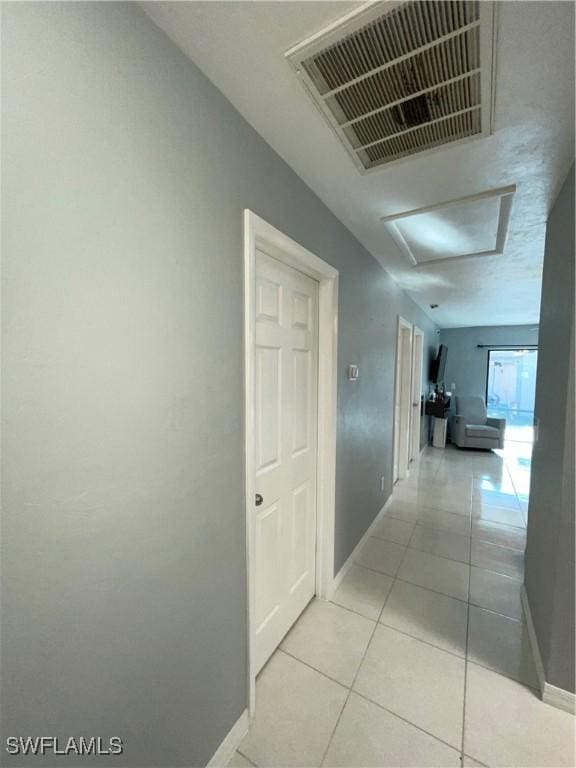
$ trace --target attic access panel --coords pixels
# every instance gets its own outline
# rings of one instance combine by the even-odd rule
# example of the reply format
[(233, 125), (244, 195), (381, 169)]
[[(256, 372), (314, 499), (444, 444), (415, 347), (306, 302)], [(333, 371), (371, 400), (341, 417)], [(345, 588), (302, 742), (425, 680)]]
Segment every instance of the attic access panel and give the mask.
[(487, 190), (471, 195), (381, 217), (382, 221), (413, 268), (427, 268), (479, 257), (501, 255), (504, 250), (516, 185)]
[(487, 0), (419, 0), (405, 2), (385, 1), (366, 5), (288, 51), (286, 56), (314, 101), (362, 173), (395, 161), (451, 144), (490, 135), (492, 122), (494, 6)]

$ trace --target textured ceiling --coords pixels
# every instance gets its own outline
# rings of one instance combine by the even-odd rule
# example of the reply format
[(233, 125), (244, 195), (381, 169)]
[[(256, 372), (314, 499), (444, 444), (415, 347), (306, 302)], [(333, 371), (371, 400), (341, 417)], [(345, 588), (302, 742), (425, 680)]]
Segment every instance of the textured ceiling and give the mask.
[[(366, 175), (361, 175), (298, 81), (283, 55), (289, 48), (356, 7), (358, 3), (342, 2), (155, 2), (142, 4), (146, 12), (191, 58), (255, 128), (441, 327), (533, 323), (538, 321), (546, 218), (574, 154), (574, 6), (568, 2), (497, 2), (496, 88), (493, 136), (395, 163)], [(428, 206), (512, 184), (517, 186), (504, 254), (413, 269), (380, 217)], [(474, 220), (475, 236), (480, 240), (494, 229), (493, 217), (487, 217), (484, 235), (479, 220)], [(465, 234), (455, 230), (455, 242), (447, 245), (447, 254)], [(440, 304), (438, 309), (430, 310), (430, 303)]]

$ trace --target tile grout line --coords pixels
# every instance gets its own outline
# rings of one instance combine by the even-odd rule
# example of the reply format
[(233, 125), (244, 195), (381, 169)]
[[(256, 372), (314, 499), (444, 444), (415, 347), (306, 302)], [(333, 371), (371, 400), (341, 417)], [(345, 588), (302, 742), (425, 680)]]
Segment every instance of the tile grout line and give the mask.
[[(480, 567), (471, 562), (472, 553), (470, 548), (469, 555), (470, 561), (459, 560), (427, 550), (412, 545), (412, 539), (416, 531), (418, 525), (428, 528), (441, 533), (477, 541), (508, 552), (525, 554), (525, 550), (523, 550), (501, 544), (494, 543), (481, 538), (440, 528), (435, 527), (426, 521), (419, 521), (411, 522), (389, 516), (389, 519), (404, 523), (407, 525), (413, 525), (413, 529), (406, 544), (380, 535), (373, 534), (368, 538), (374, 538), (418, 551), (454, 562), (458, 562), (476, 567)], [(485, 570), (512, 578), (516, 578), (500, 571), (495, 571), (489, 568), (482, 568)]]
[[(355, 615), (363, 618), (372, 622), (378, 623), (378, 620), (371, 617), (366, 616), (365, 614), (361, 613), (357, 610), (341, 604), (337, 602), (332, 598), (329, 602), (334, 605)], [(394, 577), (388, 577), (392, 579), (392, 582), (394, 582)], [(391, 584), (390, 591), (392, 588)]]
[[(377, 619), (368, 616), (354, 609), (339, 603), (332, 598), (329, 602), (338, 607), (364, 619), (374, 622), (378, 625), (385, 627), (424, 644), (462, 660), (465, 656), (454, 652), (408, 632), (385, 622), (383, 619), (384, 609), (390, 595), (396, 582), (428, 591), (451, 600), (455, 600), (468, 606), (467, 602), (451, 596), (431, 590), (425, 587), (385, 574), (381, 574), (393, 579), (387, 595), (385, 603)], [(522, 623), (518, 620), (510, 617), (505, 617), (501, 614), (496, 614), (515, 622)], [(357, 566), (375, 573), (380, 573), (380, 572), (369, 569), (364, 566)], [(488, 609), (481, 608), (490, 613), (496, 613)], [(322, 674), (325, 674), (313, 667), (311, 667)], [(297, 656), (292, 657), (301, 661)], [(293, 655), (288, 652), (283, 651), (289, 655)], [(490, 667), (484, 667), (490, 669)]]
[[(417, 501), (413, 501), (409, 499), (397, 498), (396, 501), (412, 505), (425, 510), (433, 512), (441, 512), (452, 515), (456, 517), (466, 517), (467, 513), (453, 511), (444, 507), (427, 505), (421, 503)], [(470, 504), (470, 510), (472, 510), (472, 504)]]
[(492, 570), (493, 569), (486, 568), (470, 563), (470, 568), (476, 568), (477, 570), (481, 570), (489, 573), (494, 574), (518, 583), (523, 583), (523, 578), (520, 578)]
[[(515, 493), (517, 502), (518, 502), (523, 519), (526, 528), (528, 524), (528, 518), (527, 514), (528, 510), (524, 510), (524, 509), (520, 500), (520, 496), (517, 488), (512, 473), (508, 468), (508, 470)], [(528, 497), (529, 500), (529, 494)]]
[[(378, 627), (385, 607), (388, 601), (389, 597), (396, 582), (396, 576), (391, 576), (372, 569), (361, 566), (367, 570), (385, 575), (393, 579), (377, 618), (375, 622), (367, 644), (355, 674), (352, 680), (350, 687), (348, 687), (309, 664), (299, 659), (280, 647), (277, 650), (287, 655), (335, 683), (344, 688), (348, 691), (342, 707), (331, 733), (325, 749), (320, 760), (320, 766), (322, 767), (334, 738), (336, 731), (348, 702), (353, 691), (353, 687), (359, 674), (360, 670), (368, 652), (370, 645)], [(397, 573), (406, 555), (408, 547), (405, 545), (402, 559), (395, 573)], [(367, 618), (360, 614), (356, 614), (363, 618)], [(338, 606), (348, 610), (344, 606)], [(335, 603), (333, 605), (339, 605)], [(357, 613), (353, 611), (351, 613)], [(371, 702), (375, 704), (376, 702)]]
[[(406, 544), (406, 548), (403, 559), (402, 560), (398, 568), (397, 573), (399, 572), (401, 566), (404, 561), (408, 548), (409, 548), (415, 533), (417, 525), (417, 522), (413, 524), (413, 526), (412, 531), (410, 535)], [(396, 579), (396, 574), (394, 578)]]
[[(518, 502), (520, 501), (518, 491), (516, 485), (514, 481), (514, 477), (508, 466), (506, 460), (505, 462), (507, 471), (509, 475), (511, 482), (512, 486), (514, 489), (516, 497)], [(523, 511), (521, 505), (520, 504), (520, 508), (523, 513)]]
[(525, 550), (520, 549), (502, 544), (495, 543), (478, 537), (471, 537), (476, 541), (483, 544), (487, 544), (490, 546), (505, 550), (509, 552), (519, 553), (523, 555), (525, 554)]
[(386, 623), (382, 619), (377, 623), (381, 626), (415, 640), (437, 650), (438, 650), (462, 661), (465, 657), (464, 655), (460, 655), (443, 647), (434, 644), (434, 643), (412, 634)]
[[(411, 634), (384, 622), (382, 617), (386, 603), (396, 581), (400, 583), (409, 583), (394, 579), (391, 586), (378, 620), (372, 619), (354, 610), (331, 601), (327, 601), (335, 606), (376, 624), (376, 628), (380, 626), (403, 635), (456, 658), (462, 661), (466, 659), (466, 655), (460, 655), (452, 651), (450, 651), (429, 641)], [(336, 683), (341, 687), (351, 691), (357, 695), (362, 697), (380, 707), (402, 719), (405, 719), (392, 710), (390, 710), (367, 696), (354, 690), (335, 678), (332, 677), (325, 672), (283, 648), (279, 648), (278, 650), (300, 663), (321, 675), (332, 682)], [(502, 671), (478, 661), (469, 661), (469, 663), (492, 672), (522, 685), (533, 690), (538, 693), (539, 688)], [(488, 613), (490, 613), (520, 624), (521, 621), (490, 610), (470, 603), (468, 607), (475, 607)], [(406, 723), (407, 722), (419, 728), (416, 724), (406, 719)], [(440, 741), (444, 741), (437, 736), (433, 736)], [(429, 732), (421, 728), (427, 734)], [(443, 742), (450, 746), (447, 742)]]
[[(398, 579), (398, 575), (407, 556), (409, 546), (406, 544), (402, 558), (399, 563), (396, 569), (393, 578), (394, 580), (391, 587), (390, 592), (391, 593), (395, 583)], [(381, 610), (378, 619), (379, 623), (383, 612), (388, 600), (389, 594), (388, 596)], [(415, 530), (415, 525), (408, 543), (408, 545), (411, 540)]]
[(409, 720), (405, 717), (390, 709), (356, 690), (351, 690), (351, 693), (375, 706), (423, 733), (429, 737), (443, 744), (458, 753), (459, 752), (458, 748), (436, 735), (426, 730), (419, 725)]
[[(401, 579), (397, 576), (408, 553), (408, 549), (422, 552), (426, 554), (436, 554), (434, 553), (428, 553), (424, 550), (419, 550), (411, 546), (412, 540), (415, 534), (418, 523), (426, 525), (427, 521), (421, 521), (417, 519), (414, 521), (407, 521), (400, 518), (393, 518), (405, 522), (413, 524), (413, 528), (407, 543), (405, 549), (402, 559), (398, 567), (388, 594), (377, 621), (376, 627), (373, 632), (354, 679), (348, 696), (346, 701), (345, 706), (353, 689), (353, 687), (375, 632), (378, 625), (382, 625), (391, 629), (444, 652), (448, 653), (456, 658), (462, 659), (462, 657), (433, 644), (404, 632), (388, 625), (382, 621), (382, 616), (388, 600), (396, 582), (406, 583), (424, 589), (428, 588)], [(472, 504), (471, 502), (469, 515), (470, 521), (470, 534), (465, 537), (469, 539), (468, 547), (469, 551), (469, 561), (461, 564), (468, 565), (468, 578), (467, 601), (458, 600), (465, 603), (467, 607), (466, 636), (464, 662), (463, 710), (462, 717), (462, 733), (460, 757), (462, 763), (465, 755), (464, 749), (465, 737), (465, 723), (466, 705), (467, 683), (468, 653), (469, 634), (470, 612), (471, 607), (470, 598), (471, 572), (472, 573), (471, 553), (473, 537), (472, 534)], [(389, 712), (393, 715), (398, 717), (414, 727), (452, 748), (453, 746), (426, 731), (408, 720), (401, 717), (391, 710), (389, 710), (360, 693), (354, 692), (359, 696)], [(438, 592), (434, 590), (428, 590), (437, 594), (453, 599), (459, 599), (449, 595)], [(452, 562), (462, 562), (445, 557), (441, 555), (434, 555)], [(455, 533), (441, 528), (435, 528), (444, 533)], [(334, 732), (330, 739), (329, 745), (323, 758), (323, 762), (333, 738)], [(494, 613), (498, 613), (487, 609), (483, 609)], [(464, 536), (466, 534), (454, 534)], [(459, 514), (453, 512), (450, 514)], [(498, 574), (504, 576), (507, 574)], [(440, 511), (446, 512), (445, 509)], [(497, 614), (504, 616), (504, 614)], [(434, 527), (433, 525), (428, 527)]]
[(373, 573), (379, 574), (381, 576), (385, 576), (393, 579), (396, 577), (392, 574), (384, 571), (379, 571), (375, 569), (360, 563), (356, 561), (353, 561), (356, 566), (364, 569)]
[(514, 682), (521, 686), (522, 686), (535, 693), (540, 698), (541, 691), (537, 684), (530, 684), (521, 679), (512, 676), (493, 667), (488, 666), (480, 662), (469, 660), (468, 665), (486, 670), (506, 679)]
[[(415, 582), (412, 582), (397, 576), (393, 576), (392, 574), (379, 571), (354, 561), (354, 565), (363, 569), (382, 576), (386, 576), (402, 583), (432, 592), (435, 594), (455, 600), (468, 605), (469, 599), (464, 600), (461, 598), (433, 589), (428, 586), (424, 586)], [(469, 567), (499, 576), (520, 583), (522, 583), (520, 579), (505, 574), (458, 561), (449, 561), (452, 562), (456, 562)], [(470, 604), (489, 612), (508, 619), (520, 622), (525, 623), (523, 619), (503, 613), (476, 603), (470, 602)], [(420, 550), (411, 550), (414, 551), (422, 551)], [(432, 554), (428, 553), (424, 552), (424, 554)], [(345, 608), (347, 606), (339, 606)], [(362, 616), (364, 614), (357, 614)], [(333, 600), (328, 602), (334, 602)], [(405, 548), (407, 551), (408, 547)], [(335, 603), (337, 605), (341, 604)]]
[[(334, 738), (336, 731), (349, 700), (355, 683), (368, 652), (370, 646), (379, 624), (383, 612), (395, 583), (396, 578), (392, 576), (393, 580), (387, 594), (374, 626), (363, 654), (352, 681), (345, 700), (335, 724), (320, 762), (320, 767), (324, 766), (324, 762)], [(406, 546), (403, 557), (404, 558), (407, 550)], [(400, 566), (399, 564), (398, 571)]]
[[(472, 560), (472, 548), (475, 541), (483, 541), (472, 535), (472, 508), (469, 514), (471, 524), (468, 545), (469, 559), (468, 563), (411, 546), (418, 524), (435, 528), (425, 521), (389, 517), (405, 524), (412, 525), (412, 530), (405, 544), (375, 535), (372, 538), (403, 546), (404, 550), (394, 575), (371, 568), (354, 561), (354, 565), (366, 571), (387, 577), (391, 581), (376, 619), (367, 616), (353, 609), (330, 600), (332, 604), (374, 624), (369, 636), (365, 649), (349, 686), (339, 681), (305, 661), (279, 647), (278, 650), (339, 686), (346, 691), (346, 695), (322, 756), (319, 765), (324, 767), (327, 756), (352, 693), (387, 713), (458, 753), (458, 748), (442, 739), (401, 715), (358, 691), (354, 687), (367, 657), (372, 643), (379, 626), (386, 628), (462, 660), (462, 656), (388, 624), (383, 621), (384, 612), (397, 582), (407, 584), (418, 589), (423, 589), (443, 597), (463, 603), (467, 605), (464, 662), (462, 724), (459, 757), (461, 766), (468, 754), (465, 750), (466, 738), (466, 708), (468, 689), (468, 672), (470, 665), (486, 669), (501, 677), (513, 680), (532, 690), (529, 684), (491, 667), (469, 659), (470, 645), (471, 611), (473, 607), (518, 623), (523, 623), (522, 619), (518, 619), (471, 602), (471, 581), (473, 569), (495, 574), (513, 581), (522, 581), (508, 574), (473, 565)], [(430, 555), (441, 559), (468, 565), (467, 598), (464, 600), (397, 577), (409, 553), (408, 550)], [(257, 764), (239, 749), (235, 750), (254, 767), (258, 768)], [(513, 552), (521, 551), (513, 548), (491, 542), (486, 543)], [(446, 529), (434, 528), (440, 533), (447, 535), (460, 535)], [(435, 474), (439, 473), (443, 461), (439, 461)], [(517, 528), (501, 523), (497, 524), (506, 528)], [(451, 513), (457, 517), (459, 513)]]
[[(439, 591), (409, 581), (400, 577), (391, 575), (391, 574), (376, 570), (367, 566), (354, 563), (364, 569), (380, 575), (388, 576), (388, 577), (406, 584), (428, 590), (436, 594), (441, 595), (445, 597), (449, 597), (460, 602), (466, 603), (467, 601)], [(403, 562), (402, 560), (400, 566)]]
[[(466, 709), (467, 691), (468, 663), (470, 624), (471, 602), (470, 604), (471, 590), (471, 586), (472, 566), (470, 561), (469, 568), (468, 591), (466, 635), (465, 645), (463, 699), (462, 722), (461, 751), (460, 761), (463, 766), (465, 751)], [(472, 537), (470, 540), (470, 560), (472, 555), (471, 551), (472, 545)]]
[[(352, 693), (369, 702), (396, 717), (449, 747), (455, 749), (454, 745), (449, 744), (443, 740), (425, 730), (418, 725), (401, 716), (397, 713), (385, 707), (359, 692), (354, 690), (354, 686), (361, 669), (378, 626), (386, 627), (394, 630), (394, 628), (387, 625), (382, 622), (382, 618), (384, 611), (394, 587), (397, 582), (408, 583), (400, 579), (395, 575), (380, 612), (374, 628), (353, 680), (346, 699), (328, 743), (320, 765), (323, 766), (326, 756), (328, 752), (344, 710)], [(396, 571), (396, 575), (399, 572), (407, 555), (410, 541), (414, 533), (416, 525), (413, 530), (408, 543), (405, 547), (405, 551)], [(445, 650), (414, 637), (412, 638), (438, 650)], [(447, 651), (443, 651), (461, 660), (463, 658)], [(395, 630), (407, 636), (413, 637), (399, 630)], [(469, 613), (469, 606), (467, 603), (467, 609)], [(464, 657), (464, 662), (466, 666), (466, 660)]]
[(346, 690), (351, 690), (348, 686), (335, 678), (329, 675), (324, 671), (319, 669), (308, 662), (296, 656), (292, 653), (280, 647), (276, 650), (298, 662), (317, 673)]
[(239, 754), (253, 766), (255, 767), (253, 768), (258, 768), (257, 764), (246, 755), (239, 749), (236, 749), (236, 752)]
[[(415, 518), (409, 519), (399, 517), (392, 512), (387, 510), (385, 516), (389, 519), (397, 520), (415, 525), (419, 524), (456, 535), (469, 537), (472, 534), (468, 534), (449, 529), (436, 522), (417, 516)], [(450, 512), (433, 508), (425, 508), (421, 507), (421, 509), (425, 509), (432, 512), (441, 512), (452, 516), (456, 519), (462, 519), (468, 517), (463, 514)], [(507, 527), (509, 527), (515, 530), (521, 530), (523, 529), (508, 525)], [(469, 519), (472, 520), (471, 515), (468, 515)], [(498, 523), (502, 526), (507, 524)], [(471, 526), (470, 524), (469, 530), (471, 530)]]
[[(448, 557), (445, 555), (440, 555), (435, 552), (431, 552), (427, 550), (421, 549), (417, 547), (408, 545), (407, 548), (409, 548), (413, 551), (421, 552), (425, 554), (433, 555), (433, 556), (453, 562), (460, 563), (464, 565), (471, 565), (468, 561), (459, 560), (452, 558)], [(444, 530), (442, 533), (446, 533)]]
[[(282, 649), (278, 649), (283, 653), (288, 656), (348, 691), (348, 695), (345, 701), (341, 712), (325, 752), (322, 758), (323, 762), (331, 743), (336, 729), (344, 709), (349, 698), (352, 693), (373, 705), (399, 719), (430, 737), (452, 749), (458, 751), (456, 747), (438, 736), (426, 730), (419, 725), (411, 721), (402, 715), (358, 691), (341, 683), (315, 667), (290, 653)], [(356, 678), (366, 654), (365, 652), (352, 685), (353, 686)], [(377, 622), (375, 627), (382, 626), (387, 626)], [(455, 657), (462, 660), (462, 657)]]

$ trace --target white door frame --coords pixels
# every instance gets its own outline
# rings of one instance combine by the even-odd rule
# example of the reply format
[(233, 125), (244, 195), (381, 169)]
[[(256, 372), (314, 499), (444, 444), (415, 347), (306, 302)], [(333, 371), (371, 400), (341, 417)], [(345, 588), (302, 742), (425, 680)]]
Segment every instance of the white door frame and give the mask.
[[(393, 481), (404, 478), (408, 475), (410, 436), (410, 406), (412, 393), (411, 388), (412, 348), (412, 324), (399, 315), (398, 318), (397, 335), (395, 383), (393, 423), (394, 428), (393, 439)], [(403, 343), (407, 332), (409, 342), (406, 356), (403, 352)], [(400, 409), (398, 421), (399, 425), (397, 430), (396, 408)]]
[(252, 512), (255, 496), (255, 355), (256, 248), (316, 280), (319, 284), (318, 367), (317, 525), (316, 536), (316, 596), (327, 600), (334, 578), (334, 549), (337, 389), (338, 271), (246, 208), (244, 212), (244, 336), (245, 390), (245, 478), (248, 640), (248, 710), (252, 718), (255, 710), (255, 677), (253, 659), (253, 641), (255, 625), (254, 605), (253, 540)]
[[(409, 460), (412, 461), (416, 459), (420, 452), (421, 422), (421, 391), (423, 375), (424, 347), (424, 332), (414, 324), (412, 334), (412, 360), (411, 383), (411, 408), (410, 431), (410, 447)], [(420, 339), (419, 346), (416, 339)], [(419, 391), (414, 391), (416, 386)]]

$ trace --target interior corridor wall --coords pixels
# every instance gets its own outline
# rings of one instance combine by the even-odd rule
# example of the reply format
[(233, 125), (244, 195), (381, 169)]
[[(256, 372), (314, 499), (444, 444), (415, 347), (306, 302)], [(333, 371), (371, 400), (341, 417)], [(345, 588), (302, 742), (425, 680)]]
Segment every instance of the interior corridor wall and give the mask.
[(575, 279), (574, 190), (574, 166), (572, 166), (548, 219), (544, 264), (540, 322), (540, 334), (536, 389), (535, 418), (538, 425), (538, 438), (534, 445), (528, 517), (525, 580), (526, 591), (547, 681), (554, 686), (575, 692), (575, 568), (574, 357), (574, 283)]
[[(124, 739), (125, 749), (115, 766), (202, 766), (210, 757), (246, 706), (246, 622), (243, 429), (243, 210), (248, 207), (340, 271), (337, 457), (336, 566), (342, 565), (391, 492), (394, 367), (397, 314), (417, 323), (426, 334), (427, 355), (436, 347), (436, 327), (217, 90), (134, 3), (3, 3), (2, 14), (2, 318), (3, 418), (2, 695), (3, 735), (113, 735)], [(10, 758), (10, 765), (55, 765), (49, 758)], [(345, 371), (350, 362), (360, 366), (360, 380), (349, 383)]]

